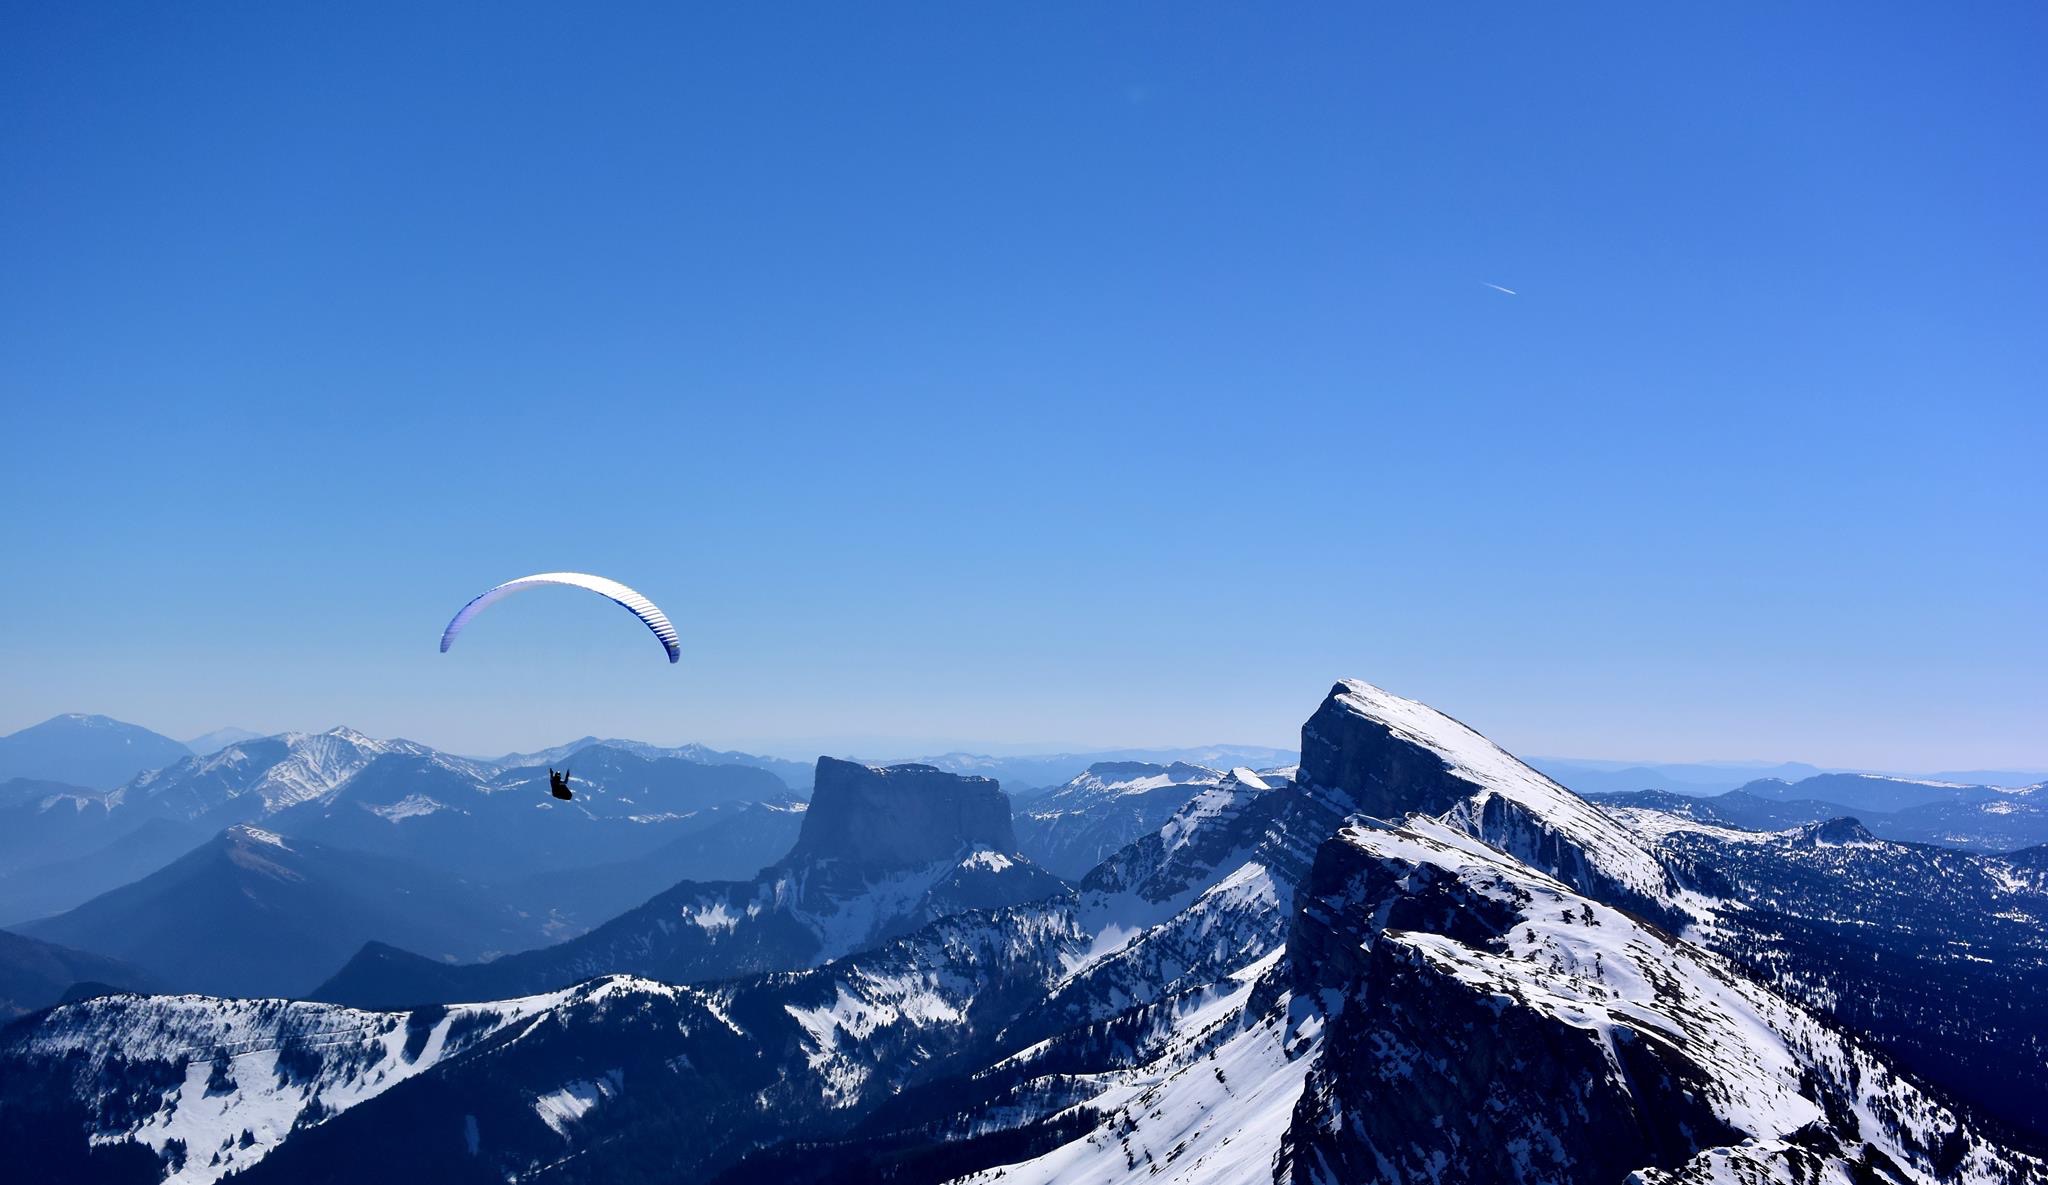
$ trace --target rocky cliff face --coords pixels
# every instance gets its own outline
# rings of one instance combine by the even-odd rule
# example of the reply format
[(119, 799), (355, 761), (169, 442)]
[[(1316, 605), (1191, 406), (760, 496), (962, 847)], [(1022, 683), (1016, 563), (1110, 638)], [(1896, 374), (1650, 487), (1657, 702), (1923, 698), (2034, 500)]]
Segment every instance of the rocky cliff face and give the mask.
[(1441, 813), (1474, 793), (1474, 782), (1456, 774), (1442, 753), (1398, 732), (1393, 722), (1361, 709), (1353, 683), (1339, 683), (1303, 727), (1299, 779), (1304, 785), (1343, 789), (1353, 810), (1382, 819), (1398, 819), (1411, 812)]
[(1009, 800), (993, 779), (946, 773), (934, 767), (914, 764), (879, 768), (821, 756), (816, 768), (813, 797), (797, 842), (785, 863), (799, 864), (838, 859), (875, 867), (899, 867), (924, 864), (958, 854), (964, 848), (982, 847), (1005, 853), (1016, 849)]
[(1302, 782), (1341, 803), (1344, 809), (1392, 822), (1413, 814), (1438, 816), (1509, 855), (1592, 895), (1626, 901), (1629, 907), (1665, 925), (1682, 925), (1686, 918), (1674, 905), (1678, 883), (1641, 841), (1623, 825), (1451, 717), (1358, 680), (1348, 680), (1337, 684), (1303, 730)]

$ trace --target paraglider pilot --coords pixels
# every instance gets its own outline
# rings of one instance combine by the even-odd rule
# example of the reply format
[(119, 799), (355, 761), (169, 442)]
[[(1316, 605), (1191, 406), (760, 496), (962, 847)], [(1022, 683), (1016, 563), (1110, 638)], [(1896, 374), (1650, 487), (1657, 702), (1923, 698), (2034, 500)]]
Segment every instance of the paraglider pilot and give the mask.
[(569, 774), (567, 770), (558, 773), (550, 767), (549, 772), (551, 794), (557, 799), (564, 800), (572, 799), (573, 795), (569, 785)]

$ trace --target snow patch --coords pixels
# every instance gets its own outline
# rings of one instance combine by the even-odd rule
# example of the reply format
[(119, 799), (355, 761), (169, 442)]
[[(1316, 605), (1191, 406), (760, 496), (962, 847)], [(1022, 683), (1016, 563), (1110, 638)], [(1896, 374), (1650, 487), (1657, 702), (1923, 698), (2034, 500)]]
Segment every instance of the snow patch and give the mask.
[(412, 794), (395, 803), (368, 806), (371, 812), (393, 823), (409, 818), (429, 815), (450, 808), (436, 800), (421, 794)]
[(622, 1090), (623, 1071), (615, 1067), (596, 1080), (583, 1079), (573, 1080), (555, 1091), (535, 1098), (533, 1105), (535, 1112), (548, 1127), (565, 1140), (569, 1138), (569, 1129), (604, 1101), (615, 1096)]

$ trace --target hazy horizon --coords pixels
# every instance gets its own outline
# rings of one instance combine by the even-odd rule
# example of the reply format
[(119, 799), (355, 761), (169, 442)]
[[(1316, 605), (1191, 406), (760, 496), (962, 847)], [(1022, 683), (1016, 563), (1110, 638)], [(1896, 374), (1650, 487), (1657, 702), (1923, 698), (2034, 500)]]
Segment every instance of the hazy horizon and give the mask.
[[(803, 762), (826, 756), (865, 760), (903, 760), (956, 753), (1003, 758), (1066, 754), (1081, 756), (1132, 751), (1182, 751), (1206, 748), (1260, 748), (1292, 752), (1298, 749), (1298, 736), (1285, 742), (1218, 740), (1166, 743), (1128, 742), (1094, 743), (899, 736), (705, 738), (698, 736), (638, 735), (611, 730), (593, 731), (479, 749), (447, 745), (415, 732), (367, 733), (383, 739), (407, 739), (459, 756), (488, 760), (508, 754), (537, 752), (589, 736), (675, 747), (695, 743), (711, 749)], [(1616, 770), (1634, 767), (1708, 767), (1767, 771), (1786, 766), (1806, 765), (1827, 772), (1864, 772), (1906, 776), (1932, 776), (1966, 771), (2007, 773), (2032, 782), (2048, 770), (2021, 764), (2002, 766), (1966, 762), (1914, 767), (1812, 761), (1804, 757), (1694, 757), (1622, 756), (1525, 750), (1514, 755), (1532, 764), (1563, 763)], [(366, 731), (345, 720), (322, 725), (247, 729), (260, 737), (290, 732), (315, 733), (343, 727)], [(185, 734), (163, 732), (144, 721), (124, 720), (185, 744), (215, 732), (245, 727), (236, 723)], [(92, 712), (66, 712), (11, 726), (0, 726), (0, 736), (65, 714), (110, 715)]]

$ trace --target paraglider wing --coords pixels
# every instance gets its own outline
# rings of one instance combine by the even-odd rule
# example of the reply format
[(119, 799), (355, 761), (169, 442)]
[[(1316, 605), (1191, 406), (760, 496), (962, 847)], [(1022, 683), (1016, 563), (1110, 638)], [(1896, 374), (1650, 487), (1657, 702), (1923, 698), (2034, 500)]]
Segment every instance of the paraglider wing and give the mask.
[(474, 598), (459, 611), (445, 629), (440, 642), (440, 651), (447, 652), (458, 634), (479, 613), (497, 601), (516, 592), (545, 585), (561, 585), (585, 589), (602, 595), (630, 611), (656, 635), (673, 664), (680, 660), (679, 635), (664, 613), (650, 601), (628, 586), (602, 577), (574, 572), (551, 572), (524, 577), (503, 583)]

